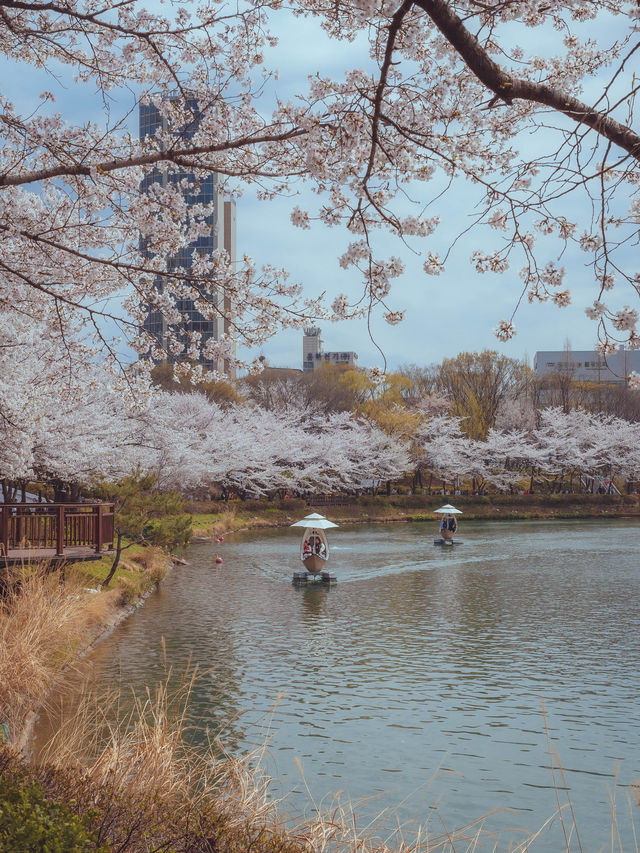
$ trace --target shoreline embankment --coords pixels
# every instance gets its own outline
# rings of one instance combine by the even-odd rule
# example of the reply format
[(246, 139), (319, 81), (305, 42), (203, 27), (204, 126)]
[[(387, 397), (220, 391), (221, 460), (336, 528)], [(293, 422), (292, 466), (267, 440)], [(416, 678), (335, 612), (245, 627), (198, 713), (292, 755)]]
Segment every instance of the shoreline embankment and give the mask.
[(443, 504), (451, 502), (462, 511), (466, 520), (483, 520), (490, 521), (640, 518), (640, 495), (567, 494), (475, 495), (417, 495), (364, 496), (349, 498), (322, 497), (317, 499), (286, 498), (272, 501), (256, 500), (220, 502), (192, 502), (188, 510), (193, 514), (194, 540), (208, 540), (237, 531), (286, 526), (312, 512), (319, 512), (339, 524), (414, 522), (435, 522), (434, 511)]
[(64, 582), (59, 572), (35, 561), (27, 567), (26, 575), (21, 572), (5, 595), (0, 613), (0, 639), (4, 652), (0, 673), (0, 739), (5, 740), (28, 759), (31, 755), (35, 725), (50, 696), (63, 686), (65, 677), (92, 649), (141, 606), (170, 568), (171, 556), (154, 547), (141, 565), (123, 563), (122, 573), (108, 589), (102, 588), (101, 581), (107, 574), (111, 558), (107, 556), (98, 562), (64, 564)]

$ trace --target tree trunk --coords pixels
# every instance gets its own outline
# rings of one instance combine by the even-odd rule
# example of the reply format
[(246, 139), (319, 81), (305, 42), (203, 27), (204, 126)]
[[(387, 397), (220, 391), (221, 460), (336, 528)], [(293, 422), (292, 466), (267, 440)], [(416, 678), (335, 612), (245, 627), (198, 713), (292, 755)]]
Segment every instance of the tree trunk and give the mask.
[(116, 542), (116, 550), (113, 563), (107, 576), (102, 585), (104, 589), (107, 587), (114, 575), (119, 564), (122, 548), (122, 533), (118, 531)]

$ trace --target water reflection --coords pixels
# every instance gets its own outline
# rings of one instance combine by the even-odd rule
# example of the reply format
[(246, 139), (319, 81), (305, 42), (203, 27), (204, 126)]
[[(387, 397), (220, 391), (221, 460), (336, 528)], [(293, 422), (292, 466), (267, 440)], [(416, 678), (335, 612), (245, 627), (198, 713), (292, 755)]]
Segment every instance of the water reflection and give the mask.
[[(195, 690), (193, 711), (202, 732), (220, 729), (232, 749), (249, 749), (264, 737), (263, 723), (270, 722), (270, 771), (280, 780), (283, 791), (292, 790), (291, 809), (303, 810), (309, 802), (295, 759), (302, 762), (306, 782), (317, 802), (341, 789), (353, 798), (379, 797), (362, 805), (365, 819), (386, 806), (397, 807), (401, 819), (429, 820), (433, 830), (462, 825), (498, 807), (514, 810), (490, 817), (489, 825), (537, 830), (558, 808), (548, 747), (559, 751), (585, 850), (596, 849), (609, 838), (609, 793), (616, 784), (622, 798), (640, 775), (637, 746), (640, 730), (639, 689), (640, 618), (636, 604), (640, 590), (636, 555), (637, 524), (631, 523), (557, 523), (464, 524), (464, 546), (447, 550), (433, 547), (433, 528), (418, 524), (348, 528), (332, 531), (331, 569), (338, 574), (339, 585), (295, 587), (289, 581), (297, 566), (298, 536), (287, 531), (268, 531), (226, 540), (223, 567), (215, 568), (211, 546), (192, 546), (188, 566), (175, 570), (145, 607), (92, 653), (98, 678), (143, 690), (161, 671), (160, 637), (165, 637), (168, 658), (178, 674), (190, 658), (206, 673)], [(556, 820), (536, 849), (561, 849), (561, 830)], [(260, 539), (260, 566), (255, 565), (256, 539)]]

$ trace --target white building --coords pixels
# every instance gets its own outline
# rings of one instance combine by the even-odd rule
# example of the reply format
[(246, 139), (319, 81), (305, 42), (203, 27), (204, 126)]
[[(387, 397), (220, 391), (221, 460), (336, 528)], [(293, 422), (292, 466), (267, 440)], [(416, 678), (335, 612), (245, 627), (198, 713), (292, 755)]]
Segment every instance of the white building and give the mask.
[(568, 375), (576, 381), (582, 382), (625, 383), (630, 373), (635, 371), (640, 374), (640, 350), (628, 350), (621, 346), (614, 353), (609, 354), (606, 358), (596, 351), (582, 351), (567, 349), (560, 351), (541, 351), (536, 353), (534, 359), (534, 371), (537, 380), (548, 374), (557, 373)]
[(315, 326), (311, 326), (304, 329), (303, 346), (303, 370), (306, 374), (312, 372), (324, 364), (341, 365), (356, 367), (358, 357), (356, 353), (352, 351), (332, 352), (324, 352), (322, 348), (323, 341), (320, 337), (321, 329)]

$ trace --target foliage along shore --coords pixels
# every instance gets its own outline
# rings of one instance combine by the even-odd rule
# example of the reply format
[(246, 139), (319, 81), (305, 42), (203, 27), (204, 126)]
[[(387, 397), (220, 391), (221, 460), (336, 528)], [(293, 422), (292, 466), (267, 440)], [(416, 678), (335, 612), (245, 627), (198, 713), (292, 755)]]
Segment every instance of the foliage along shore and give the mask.
[(340, 524), (415, 521), (435, 522), (434, 510), (449, 501), (462, 510), (467, 520), (514, 520), (588, 519), (640, 517), (640, 497), (636, 495), (565, 494), (477, 495), (398, 495), (386, 496), (365, 496), (340, 498), (338, 503), (310, 502), (297, 498), (269, 501), (256, 501), (202, 502), (192, 503), (187, 507), (192, 514), (193, 533), (196, 539), (212, 539), (235, 531), (286, 526), (313, 511), (318, 511)]

